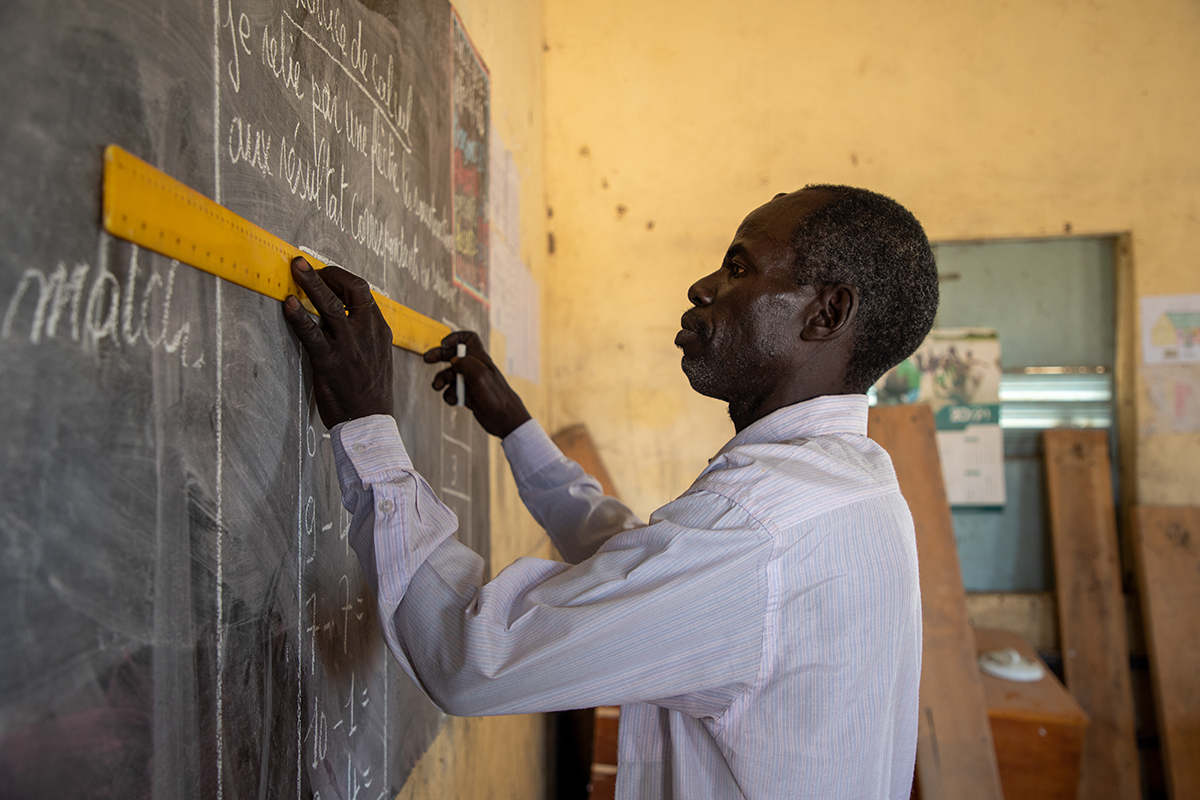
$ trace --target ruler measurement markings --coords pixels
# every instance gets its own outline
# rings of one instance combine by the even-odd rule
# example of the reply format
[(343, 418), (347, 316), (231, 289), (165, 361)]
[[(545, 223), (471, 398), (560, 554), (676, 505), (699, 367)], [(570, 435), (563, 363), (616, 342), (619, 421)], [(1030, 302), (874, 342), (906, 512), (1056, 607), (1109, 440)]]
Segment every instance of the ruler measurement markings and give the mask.
[[(119, 148), (111, 145), (105, 152), (104, 225), (109, 232), (274, 299), (282, 300), (289, 294), (303, 295), (290, 276), (290, 258), (302, 253), (296, 248)], [(439, 345), (450, 328), (373, 291), (373, 297), (393, 331), (393, 344), (418, 353)], [(305, 257), (318, 269), (326, 264), (306, 253)]]

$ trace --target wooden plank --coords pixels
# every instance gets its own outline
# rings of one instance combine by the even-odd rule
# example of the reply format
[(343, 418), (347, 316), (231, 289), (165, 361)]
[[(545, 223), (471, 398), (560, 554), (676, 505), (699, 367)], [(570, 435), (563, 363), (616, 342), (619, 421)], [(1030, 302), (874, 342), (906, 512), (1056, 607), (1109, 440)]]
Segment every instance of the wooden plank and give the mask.
[(1141, 797), (1124, 603), (1121, 582), (1107, 430), (1062, 429), (1046, 431), (1044, 437), (1050, 523), (1053, 542), (1064, 669), (1067, 686), (1092, 720), (1085, 738), (1079, 797), (1097, 800), (1113, 799), (1134, 800)]
[(919, 735), (916, 767), (920, 796), (926, 800), (1001, 800), (1001, 785), (966, 603), (949, 508), (936, 444), (934, 416), (927, 405), (876, 407), (869, 413), (869, 435), (890, 453), (901, 490), (913, 514), (919, 558), (924, 640), (920, 695)]
[(1170, 796), (1176, 800), (1200, 797), (1200, 687), (1200, 507), (1141, 507), (1137, 509), (1136, 545), (1138, 571), (1158, 722)]
[(609, 474), (605, 467), (586, 425), (578, 424), (564, 428), (553, 435), (552, 440), (567, 457), (579, 463), (586, 472), (597, 479), (606, 495), (619, 498)]
[[(1088, 719), (1083, 710), (1052, 673), (1047, 668), (1042, 680), (1026, 683), (1013, 682), (981, 673), (1004, 795), (1011, 800), (1073, 800), (1077, 798), (1082, 750)], [(1028, 642), (1018, 633), (1003, 630), (975, 627), (977, 653), (1012, 648), (1031, 661), (1046, 666)]]

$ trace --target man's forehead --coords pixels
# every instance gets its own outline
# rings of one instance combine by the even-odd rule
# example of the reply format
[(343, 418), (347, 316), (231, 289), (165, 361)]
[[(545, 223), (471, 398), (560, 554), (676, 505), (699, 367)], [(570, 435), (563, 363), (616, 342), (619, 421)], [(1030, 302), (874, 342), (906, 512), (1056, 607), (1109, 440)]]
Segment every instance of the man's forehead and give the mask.
[(771, 207), (779, 214), (791, 217), (793, 222), (797, 223), (806, 216), (826, 205), (834, 199), (834, 194), (824, 189), (817, 189), (803, 189), (788, 193), (777, 194), (771, 201), (761, 208), (765, 209)]
[(784, 241), (789, 241), (797, 225), (807, 216), (833, 200), (833, 194), (825, 190), (803, 189), (794, 192), (778, 194), (770, 201), (751, 212), (743, 221), (738, 230), (737, 239), (749, 236), (764, 235)]

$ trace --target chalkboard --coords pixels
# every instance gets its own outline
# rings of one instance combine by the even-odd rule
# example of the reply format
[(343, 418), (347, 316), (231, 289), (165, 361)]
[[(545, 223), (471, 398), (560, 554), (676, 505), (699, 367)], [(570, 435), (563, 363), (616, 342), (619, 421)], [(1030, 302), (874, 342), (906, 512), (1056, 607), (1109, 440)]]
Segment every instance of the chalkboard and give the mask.
[[(454, 30), (451, 8), (444, 0), (211, 0), (8, 0), (0, 6), (0, 314), (0, 443), (0, 797), (229, 798), (258, 797), (382, 798), (394, 795), (444, 719), (396, 666), (382, 644), (373, 600), (348, 541), (329, 439), (315, 411), (309, 373), (275, 302), (100, 232), (102, 147), (114, 142), (282, 238), (366, 276), (379, 291), (437, 320), (486, 334), (487, 310), (479, 295), (455, 283)], [(459, 538), (487, 557), (488, 475), (485, 438), (465, 411), (448, 408), (428, 387), (434, 372), (415, 355), (395, 348), (397, 418), (415, 464), (460, 518)], [(486, 192), (486, 161), (481, 161), (476, 187)]]

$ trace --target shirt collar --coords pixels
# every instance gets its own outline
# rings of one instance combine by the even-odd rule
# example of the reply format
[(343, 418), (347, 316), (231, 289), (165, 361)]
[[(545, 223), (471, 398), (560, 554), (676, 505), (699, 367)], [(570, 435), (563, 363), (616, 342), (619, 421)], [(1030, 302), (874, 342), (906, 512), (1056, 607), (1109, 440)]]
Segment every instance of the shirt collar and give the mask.
[(845, 394), (824, 396), (780, 408), (755, 422), (735, 435), (719, 452), (714, 458), (719, 457), (739, 446), (778, 442), (819, 435), (841, 433), (866, 436), (869, 403), (866, 394)]

